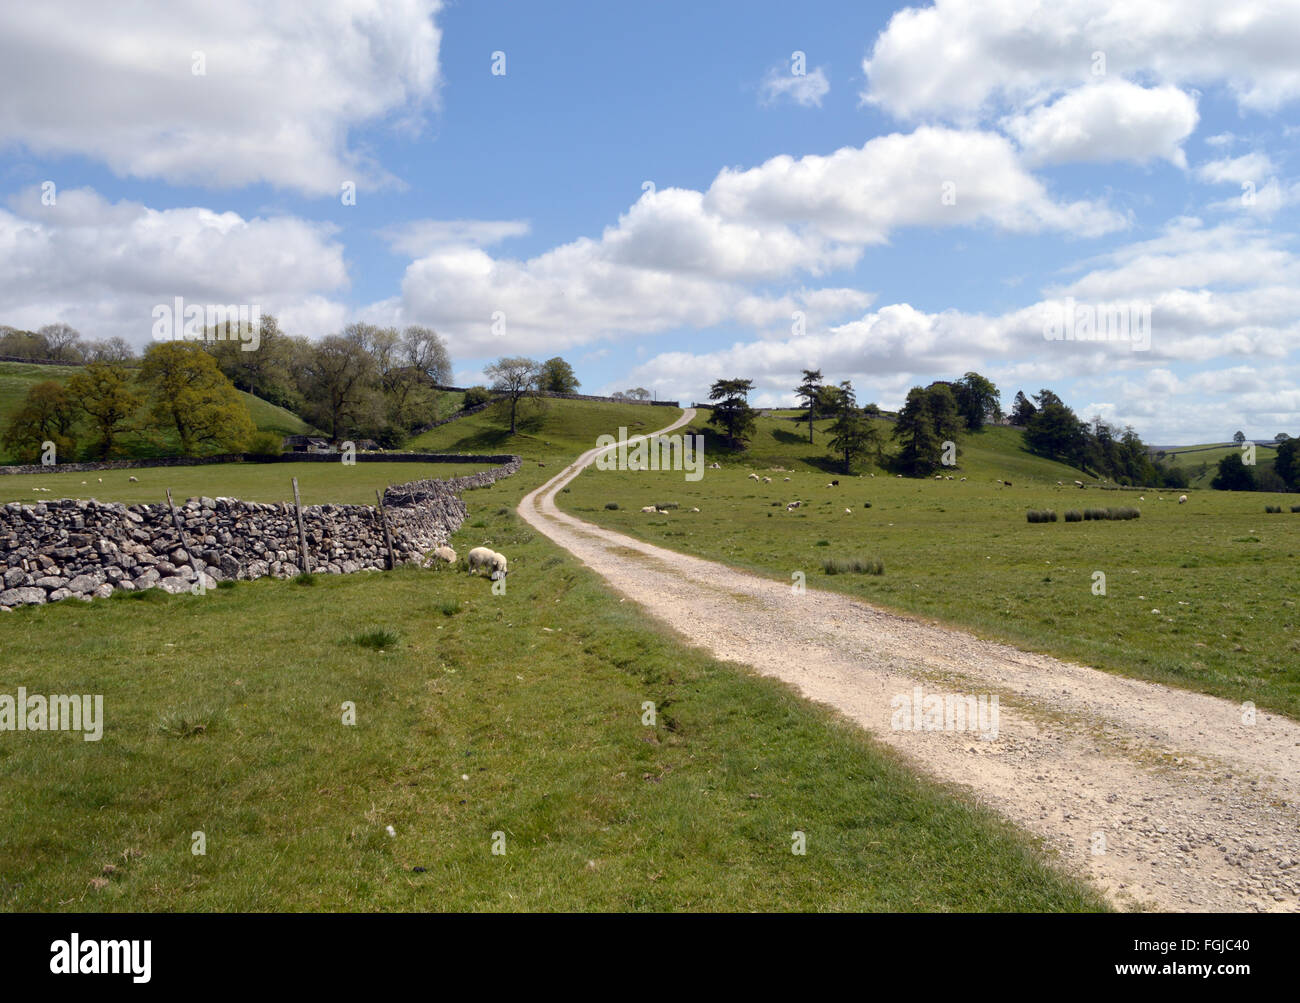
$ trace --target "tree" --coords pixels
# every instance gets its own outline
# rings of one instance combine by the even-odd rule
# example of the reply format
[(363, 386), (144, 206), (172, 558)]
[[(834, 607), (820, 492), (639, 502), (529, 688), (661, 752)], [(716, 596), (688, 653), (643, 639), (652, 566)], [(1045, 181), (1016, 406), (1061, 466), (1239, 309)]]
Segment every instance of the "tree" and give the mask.
[(451, 362), (446, 341), (431, 328), (412, 324), (403, 330), (401, 338), (401, 349), (407, 366), (415, 370), (432, 385), (445, 385), (451, 377)]
[(182, 454), (188, 457), (202, 453), (243, 451), (256, 431), (247, 407), (236, 389), (218, 367), (216, 361), (200, 344), (181, 341), (156, 342), (146, 351), (139, 375), (140, 383), (147, 388), (150, 413), (159, 427), (171, 427), (177, 434)]
[(87, 362), (106, 362), (122, 364), (133, 361), (136, 357), (135, 351), (125, 339), (119, 336), (115, 336), (106, 340), (100, 341), (90, 341), (83, 343), (82, 353)]
[(809, 443), (813, 444), (814, 427), (813, 423), (816, 416), (819, 397), (824, 388), (822, 384), (823, 376), (821, 370), (814, 370), (804, 369), (803, 374), (803, 382), (794, 389), (795, 394), (804, 402), (807, 412)]
[(546, 392), (565, 394), (575, 393), (580, 385), (572, 367), (569, 363), (560, 357), (554, 357), (542, 363), (539, 381), (539, 389)]
[(1239, 446), (1245, 443), (1246, 437), (1243, 431), (1238, 430), (1233, 437), (1233, 441)]
[(1023, 391), (1018, 391), (1014, 401), (1011, 417), (1012, 424), (1021, 427), (1027, 427), (1037, 410), (1024, 394)]
[(130, 430), (129, 423), (143, 402), (130, 388), (130, 376), (122, 366), (110, 363), (91, 363), (72, 376), (67, 383), (67, 393), (78, 409), (86, 415), (98, 436), (92, 451), (102, 460), (112, 453), (120, 436)]
[(1285, 432), (1279, 432), (1274, 436), (1274, 441), (1279, 443), (1284, 442), (1291, 438), (1289, 434)]
[(752, 435), (756, 412), (748, 404), (748, 394), (753, 390), (753, 381), (746, 379), (721, 379), (713, 382), (708, 399), (715, 402), (708, 423), (718, 428), (726, 438), (730, 448), (734, 450), (741, 448), (746, 440)]
[(76, 442), (74, 432), (77, 419), (77, 409), (63, 384), (48, 379), (36, 384), (30, 388), (18, 410), (12, 416), (3, 437), (5, 447), (13, 451), (22, 462), (35, 462), (40, 456), (46, 442), (54, 442), (56, 463), (59, 457), (74, 459)]
[(263, 314), (260, 320), (256, 350), (245, 350), (245, 342), (238, 339), (212, 337), (216, 332), (210, 328), (201, 344), (217, 361), (219, 367), (236, 388), (291, 410), (300, 411), (304, 403), (296, 383), (295, 374), (300, 372), (304, 351), (305, 342), (282, 333), (275, 315)]
[(926, 401), (926, 391), (917, 385), (909, 390), (904, 406), (899, 412), (893, 438), (902, 443), (897, 462), (905, 473), (924, 475), (934, 469), (939, 464), (940, 441), (936, 434)]
[(1279, 445), (1274, 462), (1274, 470), (1290, 489), (1300, 489), (1300, 439), (1288, 438)]
[(1038, 455), (1078, 465), (1083, 463), (1088, 443), (1086, 427), (1069, 407), (1064, 404), (1052, 391), (1043, 389), (1035, 398), (1040, 406), (1027, 425), (1024, 438), (1027, 450)]
[(1000, 392), (990, 380), (973, 371), (965, 374), (963, 378), (952, 385), (958, 411), (968, 430), (977, 431), (989, 420), (996, 420), (1000, 415)]
[(541, 373), (541, 365), (534, 360), (524, 357), (502, 357), (483, 371), (491, 382), (492, 389), (503, 396), (509, 403), (510, 433), (515, 435), (517, 428), (517, 417), (520, 400), (535, 392)]
[(377, 422), (382, 409), (382, 400), (378, 391), (373, 358), (360, 340), (342, 335), (332, 335), (311, 346), (299, 369), (299, 386), (305, 400), (304, 417), (337, 441), (361, 427)]
[(1237, 452), (1233, 452), (1219, 460), (1218, 471), (1211, 483), (1211, 487), (1217, 490), (1250, 491), (1255, 490), (1256, 482), (1254, 472), (1243, 463), (1242, 456)]
[(855, 394), (850, 381), (843, 381), (835, 390), (835, 405), (833, 412), (837, 418), (829, 430), (832, 436), (829, 445), (843, 460), (845, 474), (851, 473), (854, 460), (858, 459), (879, 448), (879, 432), (864, 410), (857, 408)]
[(935, 382), (925, 389), (925, 403), (936, 437), (941, 441), (956, 441), (962, 431), (963, 423), (952, 386), (944, 382)]
[(37, 332), (40, 337), (44, 338), (47, 345), (48, 358), (63, 361), (77, 361), (80, 357), (74, 348), (81, 337), (80, 333), (69, 325), (62, 323), (57, 323), (44, 326)]
[(625, 391), (625, 395), (628, 399), (635, 400), (647, 400), (651, 399), (651, 392), (641, 386), (635, 388), (631, 388)]

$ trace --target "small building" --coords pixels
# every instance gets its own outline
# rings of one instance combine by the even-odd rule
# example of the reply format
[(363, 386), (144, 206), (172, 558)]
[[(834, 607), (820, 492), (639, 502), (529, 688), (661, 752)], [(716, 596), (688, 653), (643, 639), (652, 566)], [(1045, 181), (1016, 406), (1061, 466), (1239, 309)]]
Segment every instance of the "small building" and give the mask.
[(369, 452), (374, 451), (379, 451), (383, 448), (373, 439), (360, 439), (355, 441), (354, 445), (357, 450)]
[(325, 438), (296, 434), (283, 437), (283, 451), (297, 453), (329, 453), (335, 450)]

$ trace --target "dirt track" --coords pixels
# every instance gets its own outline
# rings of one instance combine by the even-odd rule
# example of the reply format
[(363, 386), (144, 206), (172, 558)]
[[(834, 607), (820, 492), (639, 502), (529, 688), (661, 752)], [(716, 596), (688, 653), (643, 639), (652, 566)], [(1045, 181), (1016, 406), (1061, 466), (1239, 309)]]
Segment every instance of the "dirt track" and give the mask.
[[(1229, 701), (1112, 675), (884, 611), (842, 595), (810, 589), (798, 596), (789, 585), (654, 546), (576, 519), (557, 510), (553, 495), (596, 458), (593, 449), (520, 502), (520, 516), (608, 580), (612, 587), (703, 649), (794, 685), (807, 697), (833, 707), (912, 759), (920, 770), (959, 786), (1055, 848), (1068, 866), (1088, 877), (1120, 907), (1205, 911), (1300, 911), (1300, 723), (1259, 711), (1253, 724), (1244, 724), (1242, 707)], [(998, 696), (997, 738), (971, 731), (902, 730), (891, 727), (891, 698), (913, 694), (917, 685), (924, 693)], [(663, 433), (690, 422), (690, 410)]]

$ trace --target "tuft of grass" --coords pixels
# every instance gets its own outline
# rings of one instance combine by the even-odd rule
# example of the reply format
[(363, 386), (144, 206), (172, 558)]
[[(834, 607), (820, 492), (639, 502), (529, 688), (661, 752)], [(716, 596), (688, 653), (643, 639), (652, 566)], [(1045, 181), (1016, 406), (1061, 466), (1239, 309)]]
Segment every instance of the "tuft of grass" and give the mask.
[(164, 603), (169, 601), (171, 597), (164, 589), (156, 588), (142, 589), (133, 592), (127, 593), (132, 599), (145, 602), (154, 603)]
[(157, 729), (159, 733), (172, 738), (190, 738), (205, 735), (211, 731), (220, 715), (216, 712), (208, 710), (187, 710), (167, 713), (158, 720)]
[(356, 634), (351, 638), (351, 642), (361, 647), (377, 650), (388, 650), (398, 646), (401, 637), (395, 632), (387, 629), (379, 628)]
[(458, 598), (448, 598), (441, 601), (438, 607), (439, 611), (445, 616), (449, 617), (453, 616), (461, 610), (461, 604)]
[(313, 586), (317, 584), (318, 578), (316, 574), (312, 572), (304, 572), (296, 576), (293, 580), (295, 585), (306, 586)]
[(238, 582), (233, 579), (228, 579), (217, 582), (217, 588), (228, 590), (234, 589), (238, 586)]
[(884, 565), (882, 559), (875, 557), (864, 558), (860, 557), (852, 558), (829, 558), (823, 561), (823, 570), (826, 575), (850, 574), (884, 575)]

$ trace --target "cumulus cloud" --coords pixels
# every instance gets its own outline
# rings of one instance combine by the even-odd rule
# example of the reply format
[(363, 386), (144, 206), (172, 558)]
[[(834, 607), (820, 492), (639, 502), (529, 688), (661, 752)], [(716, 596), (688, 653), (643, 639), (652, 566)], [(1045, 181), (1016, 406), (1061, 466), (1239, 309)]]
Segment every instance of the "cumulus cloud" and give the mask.
[(1146, 88), (1121, 80), (1110, 80), (1078, 87), (1054, 102), (1002, 120), (1002, 127), (1019, 142), (1027, 162), (1032, 165), (1071, 162), (1148, 161), (1161, 158), (1183, 168), (1187, 163), (1181, 144), (1194, 130), (1199, 119), (1195, 99), (1174, 86)]
[(449, 245), (490, 246), (509, 238), (529, 234), (530, 226), (525, 220), (435, 220), (427, 219), (409, 221), (380, 229), (379, 235), (394, 252), (415, 257), (425, 254), (434, 248)]
[(387, 122), (410, 129), (437, 97), (440, 32), (434, 21), (441, 0), (323, 0), (304, 5), (273, 5), (251, 0), (181, 0), (135, 6), (142, 16), (124, 17), (121, 6), (89, 0), (50, 0), (34, 5), (0, 4), (0, 94), (0, 142), (20, 144), (39, 156), (81, 154), (103, 161), (118, 175), (227, 188), (260, 182), (317, 195), (338, 194), (343, 181), (375, 185), (395, 180), (349, 141), (349, 130), (366, 123)]
[(1196, 170), (1197, 177), (1204, 182), (1213, 184), (1251, 182), (1257, 182), (1273, 173), (1276, 169), (1270, 157), (1264, 153), (1253, 152), (1238, 157), (1217, 159), (1198, 166)]
[(1040, 103), (1054, 92), (1079, 85), (1093, 76), (1096, 52), (1103, 55), (1105, 75), (1123, 77), (1142, 76), (1175, 85), (1223, 83), (1244, 109), (1267, 111), (1300, 97), (1300, 66), (1294, 58), (1295, 39), (1300, 36), (1300, 4), (1245, 0), (1226, 9), (1219, 0), (1152, 0), (1138, 5), (1126, 0), (1059, 0), (1048, 7), (1037, 0), (936, 0), (931, 7), (908, 7), (893, 16), (862, 65), (868, 81), (862, 99), (904, 119), (933, 116), (967, 121), (998, 103), (1014, 106)]
[[(120, 336), (139, 347), (150, 338), (152, 306), (181, 297), (192, 303), (249, 304), (286, 318), (326, 322), (342, 316), (324, 295), (349, 283), (342, 250), (331, 226), (288, 217), (246, 219), (237, 214), (198, 207), (158, 210), (130, 201), (109, 202), (90, 189), (59, 191), (54, 205), (43, 205), (39, 189), (31, 188), (9, 200), (9, 210), (0, 210), (0, 319), (13, 326), (31, 328), (55, 321), (68, 322), (89, 338)], [(321, 334), (327, 329), (285, 325), (294, 333)]]
[(433, 247), (410, 264), (403, 279), (401, 313), (409, 322), (431, 323), (473, 352), (525, 351), (547, 345), (567, 347), (619, 334), (650, 333), (684, 327), (703, 329), (729, 321), (750, 325), (764, 337), (776, 328), (789, 329), (794, 310), (804, 311), (808, 325), (864, 309), (871, 299), (857, 290), (805, 288), (791, 295), (755, 291), (755, 285), (802, 276), (820, 277), (856, 265), (866, 246), (885, 242), (901, 226), (989, 225), (1014, 232), (1061, 231), (1073, 236), (1093, 236), (1127, 226), (1127, 218), (1099, 202), (1054, 200), (1042, 182), (1024, 170), (1007, 138), (986, 132), (923, 128), (913, 133), (889, 135), (824, 156), (778, 157), (750, 170), (722, 170), (705, 192), (671, 187), (646, 193), (597, 238), (584, 237), (525, 261), (494, 256), (466, 243)]
[(763, 104), (770, 104), (780, 98), (787, 98), (802, 106), (813, 106), (820, 107), (823, 99), (830, 89), (830, 84), (822, 67), (816, 67), (810, 72), (797, 75), (778, 69), (771, 70), (765, 77), (760, 88), (760, 96)]

